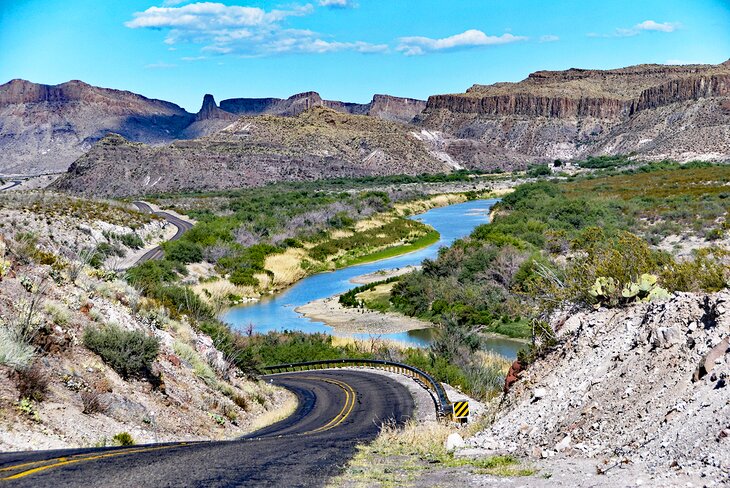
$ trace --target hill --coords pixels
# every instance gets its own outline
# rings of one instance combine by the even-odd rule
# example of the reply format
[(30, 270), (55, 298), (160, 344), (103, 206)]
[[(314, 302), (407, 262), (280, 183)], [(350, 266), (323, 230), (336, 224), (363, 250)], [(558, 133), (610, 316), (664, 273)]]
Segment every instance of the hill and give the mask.
[(701, 159), (724, 160), (730, 157), (730, 61), (719, 65), (690, 65), (684, 66), (642, 65), (606, 71), (577, 69), (562, 71), (537, 71), (521, 82), (474, 86), (462, 94), (432, 96), (417, 121), (427, 130), (441, 132), (445, 149), (454, 159), (467, 166), (485, 168), (520, 166), (537, 160), (570, 159), (609, 154), (636, 154), (649, 159), (670, 158), (680, 160)]
[(452, 167), (432, 154), (405, 126), (371, 117), (345, 114), (323, 107), (315, 107), (294, 117), (271, 116), (241, 117), (222, 130), (196, 140), (178, 141), (160, 147), (130, 142), (117, 135), (109, 135), (71, 165), (67, 174), (54, 184), (57, 189), (79, 193), (108, 196), (125, 196), (156, 192), (204, 190), (259, 186), (276, 181), (310, 180), (330, 177), (433, 173), (449, 171)]

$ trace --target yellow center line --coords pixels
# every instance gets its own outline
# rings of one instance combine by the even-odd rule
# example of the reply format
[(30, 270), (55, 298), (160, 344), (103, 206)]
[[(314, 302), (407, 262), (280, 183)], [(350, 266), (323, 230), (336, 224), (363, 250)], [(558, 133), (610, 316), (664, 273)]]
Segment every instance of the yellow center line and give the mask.
[(66, 465), (88, 461), (131, 454), (135, 453), (146, 452), (169, 449), (177, 447), (182, 447), (190, 444), (185, 443), (182, 443), (173, 445), (124, 450), (105, 454), (87, 456), (85, 454), (74, 457), (62, 457), (11, 466), (3, 468), (2, 471), (12, 470), (35, 464), (46, 462), (54, 462), (51, 464), (45, 465), (34, 468), (6, 477), (0, 479), (1, 480), (10, 480), (17, 479), (50, 469)]
[(307, 379), (323, 381), (334, 384), (344, 390), (346, 396), (344, 405), (337, 415), (325, 425), (302, 434), (304, 435), (323, 432), (331, 429), (341, 424), (351, 413), (355, 406), (356, 394), (355, 390), (348, 384), (334, 379), (325, 379), (313, 377), (306, 377), (303, 379)]

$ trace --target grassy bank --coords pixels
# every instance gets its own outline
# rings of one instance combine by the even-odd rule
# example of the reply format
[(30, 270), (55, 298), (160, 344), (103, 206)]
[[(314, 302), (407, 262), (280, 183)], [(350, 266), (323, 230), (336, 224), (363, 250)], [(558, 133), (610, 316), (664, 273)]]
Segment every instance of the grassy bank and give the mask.
[(440, 238), (439, 231), (432, 230), (423, 236), (410, 243), (389, 247), (376, 252), (348, 260), (342, 263), (338, 263), (338, 268), (367, 263), (382, 260), (416, 251), (432, 245), (438, 242)]
[[(536, 473), (535, 469), (511, 456), (501, 455), (478, 458), (458, 458), (445, 449), (445, 442), (448, 436), (455, 432), (454, 428), (443, 423), (432, 422), (423, 424), (411, 423), (400, 429), (386, 424), (381, 429), (379, 436), (370, 444), (358, 446), (358, 452), (347, 466), (344, 473), (332, 481), (329, 486), (351, 486), (384, 487), (419, 486), (422, 478), (453, 479), (454, 470), (467, 470), (476, 474), (484, 474), (499, 477), (531, 476)], [(476, 422), (459, 431), (460, 436), (469, 437), (484, 427), (484, 423)]]
[[(465, 201), (480, 196), (475, 193), (428, 196), (418, 189), (379, 191), (368, 188), (368, 184), (383, 183), (380, 178), (371, 182), (355, 180), (351, 189), (344, 191), (345, 181), (323, 182), (320, 190), (308, 183), (271, 185), (271, 187), (164, 198), (160, 202), (174, 203), (174, 209), (195, 218), (198, 223), (178, 241), (165, 244), (166, 260), (185, 264), (190, 272), (185, 281), (193, 283), (193, 288), (203, 300), (219, 309), (234, 305), (244, 300), (279, 291), (310, 274), (383, 259), (414, 251), (438, 242), (440, 236), (432, 227), (406, 217), (437, 207)], [(448, 178), (473, 179), (474, 175), (464, 174)], [(439, 177), (424, 178), (440, 181)], [(420, 181), (419, 177), (407, 181)]]

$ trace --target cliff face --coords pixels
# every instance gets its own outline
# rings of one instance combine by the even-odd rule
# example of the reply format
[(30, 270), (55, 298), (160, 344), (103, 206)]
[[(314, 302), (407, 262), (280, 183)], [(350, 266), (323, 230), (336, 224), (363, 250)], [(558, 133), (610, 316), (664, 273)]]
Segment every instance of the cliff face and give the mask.
[(412, 135), (408, 127), (374, 118), (340, 113), (324, 107), (315, 107), (294, 117), (271, 116), (241, 117), (221, 131), (199, 139), (174, 142), (162, 147), (129, 142), (117, 135), (109, 135), (71, 165), (68, 172), (53, 185), (58, 189), (90, 195), (125, 196), (156, 192), (234, 188), (256, 186), (276, 181), (310, 180), (323, 178), (402, 174), (418, 174), (450, 171), (449, 166), (428, 152), (422, 142)]
[(425, 109), (426, 101), (382, 95), (375, 95), (371, 103), (363, 104), (325, 100), (316, 92), (305, 92), (293, 96), (287, 99), (269, 98), (245, 98), (229, 99), (221, 101), (220, 108), (228, 112), (239, 115), (262, 115), (266, 114), (282, 116), (295, 116), (314, 107), (325, 107), (343, 113), (355, 115), (368, 115), (386, 120), (403, 123), (409, 123), (413, 121), (414, 117)]
[(475, 85), (463, 94), (431, 96), (417, 122), (428, 129), (442, 131), (452, 138), (447, 142), (447, 152), (460, 162), (475, 167), (490, 168), (507, 163), (519, 165), (538, 160), (569, 159), (621, 151), (643, 155), (650, 158), (703, 159), (730, 159), (726, 136), (730, 122), (724, 109), (730, 97), (730, 63), (719, 65), (701, 65), (679, 66), (645, 65), (606, 71), (595, 70), (539, 71), (518, 83), (499, 83), (487, 86)]
[(194, 116), (175, 104), (159, 100), (150, 99), (130, 92), (94, 87), (78, 81), (74, 81), (54, 86), (36, 84), (21, 80), (15, 80), (0, 86), (0, 173), (30, 174), (65, 170), (71, 162), (109, 132), (119, 133), (130, 139), (153, 144), (170, 141), (193, 121)]
[(342, 113), (358, 115), (372, 115), (386, 120), (407, 123), (425, 106), (425, 102), (378, 96), (369, 105), (323, 100), (317, 92), (305, 92), (286, 99), (269, 98), (259, 99), (236, 98), (222, 101), (219, 108), (212, 95), (205, 95), (201, 109), (197, 114), (192, 114), (172, 103), (147, 98), (130, 92), (95, 87), (79, 81), (72, 81), (55, 86), (38, 84), (22, 80), (13, 80), (0, 86), (0, 174), (33, 174), (65, 171), (69, 165), (108, 133), (121, 134), (126, 140), (151, 144), (163, 144), (182, 139), (194, 139), (210, 135), (225, 128), (241, 116), (273, 115), (295, 117), (315, 107), (326, 107)]

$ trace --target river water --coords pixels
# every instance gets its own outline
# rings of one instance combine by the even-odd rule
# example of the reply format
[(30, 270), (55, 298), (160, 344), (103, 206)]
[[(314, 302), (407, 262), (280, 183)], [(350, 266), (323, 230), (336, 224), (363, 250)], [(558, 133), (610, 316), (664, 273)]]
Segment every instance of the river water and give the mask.
[[(455, 240), (469, 235), (476, 226), (489, 222), (489, 214), (491, 207), (499, 200), (477, 200), (434, 209), (410, 218), (432, 225), (442, 236), (438, 242), (426, 248), (410, 253), (378, 261), (345, 268), (336, 271), (321, 273), (305, 278), (283, 292), (273, 296), (263, 297), (260, 301), (233, 308), (226, 312), (222, 319), (237, 329), (243, 329), (252, 323), (256, 332), (265, 333), (271, 331), (301, 331), (310, 333), (319, 332), (333, 334), (333, 329), (325, 324), (305, 318), (293, 310), (311, 301), (342, 293), (359, 285), (349, 282), (352, 278), (382, 270), (420, 264), (424, 259), (437, 257), (439, 247), (451, 245)], [(432, 333), (431, 329), (424, 329), (392, 334), (378, 335), (384, 339), (391, 339), (419, 346), (429, 345)], [(522, 342), (499, 338), (489, 338), (485, 348), (511, 358), (515, 358), (518, 350), (523, 346)], [(368, 334), (355, 337), (368, 338)]]

